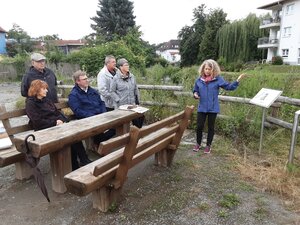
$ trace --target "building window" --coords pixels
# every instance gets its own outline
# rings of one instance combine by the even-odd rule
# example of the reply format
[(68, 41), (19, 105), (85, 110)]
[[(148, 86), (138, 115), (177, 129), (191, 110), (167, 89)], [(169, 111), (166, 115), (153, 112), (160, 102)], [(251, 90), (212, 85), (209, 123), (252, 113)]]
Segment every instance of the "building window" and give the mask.
[(290, 37), (291, 35), (291, 29), (293, 28), (289, 27), (285, 27), (283, 31), (283, 37)]
[(282, 57), (288, 57), (289, 53), (289, 49), (282, 49)]
[(286, 15), (291, 15), (293, 13), (294, 5), (295, 4), (290, 4), (286, 6)]

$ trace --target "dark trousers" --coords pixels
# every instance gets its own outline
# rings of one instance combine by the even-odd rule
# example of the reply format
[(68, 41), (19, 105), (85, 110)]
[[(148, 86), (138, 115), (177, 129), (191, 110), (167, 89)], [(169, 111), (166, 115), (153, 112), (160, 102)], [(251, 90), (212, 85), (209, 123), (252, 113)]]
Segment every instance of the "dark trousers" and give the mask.
[(206, 118), (208, 118), (208, 127), (207, 142), (207, 146), (210, 146), (213, 140), (214, 134), (214, 128), (215, 122), (217, 115), (217, 113), (206, 113), (198, 112), (197, 115), (197, 131), (196, 129), (197, 135), (197, 142), (200, 146), (201, 145), (203, 133), (204, 126), (205, 124)]
[(72, 170), (75, 170), (80, 167), (79, 166), (78, 159), (83, 164), (84, 164), (89, 160), (86, 152), (82, 142), (81, 141), (76, 143), (75, 143), (71, 145), (71, 152), (72, 166)]
[(132, 124), (137, 127), (140, 128), (143, 126), (144, 120), (145, 119), (144, 114), (143, 116), (136, 119), (132, 120)]
[(94, 136), (93, 139), (94, 144), (98, 145), (102, 142), (108, 140), (114, 136), (116, 135), (116, 130), (114, 129), (110, 129), (105, 132)]

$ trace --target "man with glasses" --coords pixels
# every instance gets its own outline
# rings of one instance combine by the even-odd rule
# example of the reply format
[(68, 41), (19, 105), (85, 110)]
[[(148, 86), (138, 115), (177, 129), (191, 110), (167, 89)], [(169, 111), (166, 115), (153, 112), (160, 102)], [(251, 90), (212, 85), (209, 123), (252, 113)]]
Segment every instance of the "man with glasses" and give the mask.
[[(73, 74), (73, 79), (76, 85), (72, 89), (69, 95), (69, 99), (68, 103), (74, 114), (77, 119), (81, 119), (100, 114), (106, 112), (105, 104), (102, 100), (97, 90), (89, 86), (89, 81), (86, 72), (79, 70)], [(99, 143), (108, 139), (115, 135), (115, 129), (111, 129), (103, 133), (94, 137), (94, 149), (98, 147)]]
[(28, 90), (32, 81), (37, 79), (40, 80), (45, 81), (48, 85), (48, 92), (46, 97), (50, 99), (54, 103), (58, 102), (57, 92), (56, 87), (57, 83), (57, 79), (53, 71), (46, 67), (46, 57), (43, 55), (39, 53), (33, 53), (31, 56), (31, 66), (24, 76), (23, 77), (21, 85), (21, 92), (22, 96), (27, 97), (28, 97)]

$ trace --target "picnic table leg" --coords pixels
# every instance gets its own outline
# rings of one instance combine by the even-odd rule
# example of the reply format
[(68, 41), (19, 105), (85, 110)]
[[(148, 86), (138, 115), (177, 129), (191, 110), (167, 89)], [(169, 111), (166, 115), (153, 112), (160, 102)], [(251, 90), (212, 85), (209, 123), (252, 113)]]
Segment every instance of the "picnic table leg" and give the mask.
[(104, 186), (92, 192), (93, 206), (93, 208), (98, 209), (103, 212), (107, 212), (112, 205), (112, 204), (117, 202), (119, 196), (121, 191), (121, 188), (115, 189), (114, 187), (110, 187)]
[(25, 162), (25, 160), (21, 160), (20, 162), (15, 163), (15, 167), (16, 171), (15, 170), (16, 179), (21, 180), (30, 178), (33, 174), (32, 168), (30, 167), (28, 163)]
[(161, 151), (156, 153), (155, 156), (155, 165), (165, 167), (167, 167), (167, 153), (168, 155), (167, 149), (165, 149)]
[(71, 150), (70, 146), (59, 150), (52, 153), (50, 153), (50, 159), (52, 178), (52, 190), (58, 193), (64, 193), (67, 191), (66, 187), (64, 183), (64, 176), (72, 171), (71, 158)]
[(118, 136), (128, 133), (130, 129), (130, 123), (126, 123), (116, 128), (116, 136)]

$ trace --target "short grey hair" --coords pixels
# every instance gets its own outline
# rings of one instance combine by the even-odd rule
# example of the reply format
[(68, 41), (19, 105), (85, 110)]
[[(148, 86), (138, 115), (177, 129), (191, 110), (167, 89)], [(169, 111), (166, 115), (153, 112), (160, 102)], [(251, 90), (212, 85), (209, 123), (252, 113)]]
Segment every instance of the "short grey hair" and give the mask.
[(111, 61), (109, 60), (114, 59), (116, 58), (112, 55), (107, 55), (105, 58), (105, 65), (106, 65)]
[(84, 76), (88, 74), (84, 71), (80, 70), (79, 70), (75, 72), (74, 72), (72, 76), (74, 81), (75, 82), (81, 79), (78, 79), (81, 77), (79, 76)]

